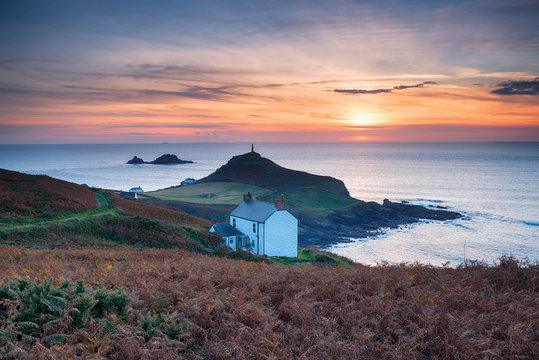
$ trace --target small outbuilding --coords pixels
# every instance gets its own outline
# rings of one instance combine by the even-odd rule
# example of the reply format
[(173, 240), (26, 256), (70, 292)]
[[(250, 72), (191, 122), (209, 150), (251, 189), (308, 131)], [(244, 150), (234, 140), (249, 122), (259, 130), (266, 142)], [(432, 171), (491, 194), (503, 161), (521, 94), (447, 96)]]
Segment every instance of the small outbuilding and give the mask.
[(237, 229), (231, 226), (230, 223), (217, 223), (213, 224), (209, 231), (214, 232), (220, 235), (228, 246), (234, 250), (239, 249), (247, 249), (250, 245), (250, 241), (249, 237)]
[(132, 191), (126, 192), (122, 191), (121, 190), (120, 195), (130, 198), (134, 199), (138, 199), (137, 192), (130, 192)]
[(183, 186), (194, 184), (197, 181), (193, 178), (186, 178), (186, 179), (182, 181), (180, 185)]

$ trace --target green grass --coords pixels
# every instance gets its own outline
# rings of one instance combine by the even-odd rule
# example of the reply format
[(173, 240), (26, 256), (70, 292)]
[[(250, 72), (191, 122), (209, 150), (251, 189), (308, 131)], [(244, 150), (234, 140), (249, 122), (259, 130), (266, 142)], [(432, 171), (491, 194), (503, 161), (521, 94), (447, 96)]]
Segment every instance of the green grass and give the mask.
[(314, 188), (308, 188), (304, 189), (289, 191), (284, 194), (288, 205), (293, 209), (298, 208), (308, 209), (315, 212), (317, 215), (322, 216), (328, 215), (333, 210), (352, 205), (358, 202), (356, 199), (332, 193), (327, 191)]
[(98, 203), (98, 209), (103, 210), (112, 207), (112, 203), (109, 194), (101, 189), (97, 188), (91, 188), (94, 192), (96, 196)]
[[(175, 188), (166, 189), (145, 193), (148, 195), (162, 200), (183, 202), (207, 205), (239, 205), (242, 200), (242, 195), (247, 192), (251, 192), (254, 197), (266, 201), (273, 202), (276, 197), (281, 194), (253, 185), (231, 182), (211, 182), (209, 183), (201, 183)], [(307, 210), (313, 215), (320, 216), (326, 216), (334, 210), (355, 204), (359, 201), (353, 198), (333, 193), (315, 188), (306, 188), (302, 189), (288, 191), (283, 194), (285, 196), (288, 208), (293, 212)]]
[(255, 197), (262, 196), (269, 193), (269, 191), (258, 186), (246, 184), (230, 182), (212, 182), (196, 184), (174, 188), (165, 189), (146, 193), (147, 195), (158, 198), (162, 200), (166, 200), (209, 205), (239, 205), (242, 201), (243, 194), (249, 192)]
[(314, 248), (307, 249), (298, 249), (298, 257), (294, 258), (280, 257), (269, 257), (270, 261), (287, 265), (294, 265), (306, 263), (315, 264), (320, 264), (325, 265), (347, 267), (353, 267), (357, 265), (354, 262), (344, 257), (339, 256), (331, 253), (318, 250)]

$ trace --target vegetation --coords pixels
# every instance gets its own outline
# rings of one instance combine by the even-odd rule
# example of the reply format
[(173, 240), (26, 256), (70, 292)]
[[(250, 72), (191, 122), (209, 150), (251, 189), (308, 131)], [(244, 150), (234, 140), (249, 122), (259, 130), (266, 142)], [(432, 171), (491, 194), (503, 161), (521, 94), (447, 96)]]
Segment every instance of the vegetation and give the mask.
[(196, 183), (191, 185), (171, 188), (145, 193), (146, 194), (164, 200), (169, 200), (201, 204), (230, 205), (238, 205), (241, 203), (243, 194), (249, 192), (256, 197), (267, 193), (269, 191), (254, 185), (244, 184), (232, 182), (212, 182), (208, 183)]
[(332, 253), (323, 251), (313, 248), (309, 248), (307, 249), (298, 249), (298, 255), (296, 258), (282, 257), (270, 257), (271, 261), (283, 264), (291, 264), (296, 265), (301, 264), (305, 264), (309, 263), (321, 266), (332, 266), (353, 267), (358, 265), (350, 260), (344, 257), (336, 255)]
[[(313, 187), (289, 190), (283, 192), (266, 190), (258, 186), (234, 182), (210, 182), (206, 183), (199, 183), (187, 186), (165, 189), (147, 193), (146, 194), (152, 197), (169, 202), (183, 202), (195, 204), (210, 205), (238, 205), (241, 203), (243, 194), (249, 192), (256, 198), (264, 201), (273, 202), (278, 195), (284, 195), (288, 209), (293, 213), (299, 216), (303, 214), (308, 216), (323, 217), (335, 210), (350, 206), (359, 202), (358, 200), (350, 197), (333, 193)], [(144, 195), (139, 195), (142, 201), (147, 201)]]
[(164, 206), (143, 203), (114, 194), (109, 194), (113, 205), (122, 215), (146, 217), (155, 220), (161, 221), (169, 224), (191, 228), (198, 231), (207, 231), (212, 224), (208, 221), (185, 213), (185, 212), (172, 208)]
[[(94, 192), (81, 186), (74, 189), (87, 189), (93, 197), (94, 208), (84, 208), (73, 218), (0, 228), (0, 242), (12, 245), (0, 245), (0, 358), (57, 359), (84, 358), (136, 359), (140, 358), (191, 359), (327, 359), (332, 358), (421, 359), (531, 358), (538, 352), (539, 322), (537, 308), (539, 266), (504, 256), (495, 267), (473, 262), (457, 268), (439, 268), (417, 264), (366, 266), (355, 264), (342, 257), (312, 249), (300, 249), (297, 259), (269, 258), (223, 247), (221, 237), (208, 232), (210, 222), (171, 208), (143, 203), (98, 190), (99, 207), (96, 211)], [(11, 213), (22, 219), (34, 219), (47, 206), (41, 195), (48, 192), (41, 188), (11, 191), (11, 185), (3, 189), (11, 201), (29, 201), (28, 205), (10, 208)], [(64, 215), (69, 212), (70, 197), (64, 196), (52, 206)], [(32, 199), (36, 199), (36, 209), (32, 209)]]
[(270, 160), (261, 156), (255, 152), (251, 152), (232, 157), (226, 164), (222, 166), (213, 173), (198, 181), (199, 182), (229, 181), (253, 184), (263, 188), (281, 192), (293, 189), (308, 187), (313, 187), (342, 195), (349, 196), (349, 193), (342, 181), (329, 176), (321, 176), (282, 167)]
[[(287, 208), (293, 213), (301, 217), (302, 214), (317, 217), (323, 217), (329, 214), (334, 210), (339, 209), (356, 204), (360, 201), (350, 197), (333, 193), (312, 187), (306, 188), (287, 191), (283, 193), (286, 200)], [(273, 202), (276, 197), (282, 193), (274, 193), (268, 196), (263, 196), (259, 197), (261, 200)]]
[[(191, 253), (180, 249), (30, 249), (13, 246), (0, 246), (0, 283), (4, 284), (1, 291), (0, 354), (7, 358), (65, 358), (74, 357), (222, 359), (235, 358), (312, 359), (347, 358), (408, 359), (413, 358), (533, 358), (537, 352), (538, 336), (537, 290), (538, 264), (520, 263), (512, 258), (502, 258), (497, 265), (491, 267), (476, 263), (458, 268), (439, 268), (415, 264), (396, 266), (384, 264), (373, 267), (358, 265), (354, 267), (301, 265), (293, 266), (232, 260)], [(42, 298), (34, 311), (24, 304), (32, 304), (30, 293)], [(77, 295), (77, 280), (82, 280), (86, 295)], [(104, 304), (90, 308), (80, 301), (86, 296), (90, 299), (86, 304)], [(81, 312), (80, 320), (71, 320), (76, 313), (75, 308)], [(29, 310), (34, 314), (23, 317), (19, 314)], [(26, 290), (18, 290), (24, 278)], [(58, 323), (44, 325), (58, 318)]]
[(94, 192), (86, 187), (40, 175), (31, 175), (0, 169), (0, 225), (24, 224), (29, 220), (50, 219), (60, 217), (67, 214), (81, 212), (97, 208), (97, 201)]

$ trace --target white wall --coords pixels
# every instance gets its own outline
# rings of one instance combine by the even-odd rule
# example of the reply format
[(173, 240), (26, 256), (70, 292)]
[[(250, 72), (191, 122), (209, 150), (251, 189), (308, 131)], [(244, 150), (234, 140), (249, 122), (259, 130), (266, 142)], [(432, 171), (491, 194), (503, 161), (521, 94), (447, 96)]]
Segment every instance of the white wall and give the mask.
[[(233, 219), (235, 219), (236, 223), (235, 227), (246, 235), (249, 236), (253, 245), (251, 252), (255, 254), (262, 254), (262, 246), (264, 239), (263, 240), (264, 228), (264, 224), (251, 221), (236, 217), (230, 216), (230, 223), (233, 227)], [(257, 224), (256, 225), (257, 232), (253, 232), (253, 224)], [(258, 249), (258, 245), (260, 245), (260, 249)]]
[(278, 256), (297, 257), (298, 241), (298, 222), (296, 218), (286, 210), (274, 212), (266, 221), (265, 232), (265, 241), (262, 251), (269, 256)]
[[(235, 236), (231, 236), (227, 237), (226, 236), (222, 237), (226, 245), (234, 250), (236, 249), (237, 239), (237, 237)], [(212, 226), (209, 230), (209, 232), (216, 233), (215, 229), (212, 224)], [(232, 240), (232, 243), (230, 243), (230, 240)]]

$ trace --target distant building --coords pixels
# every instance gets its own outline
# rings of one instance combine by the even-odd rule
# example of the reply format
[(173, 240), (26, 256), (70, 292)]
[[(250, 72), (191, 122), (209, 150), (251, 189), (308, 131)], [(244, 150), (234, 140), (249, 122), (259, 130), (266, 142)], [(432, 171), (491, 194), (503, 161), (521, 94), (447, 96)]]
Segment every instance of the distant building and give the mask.
[(186, 179), (182, 181), (180, 185), (183, 186), (192, 184), (196, 182), (197, 181), (193, 178), (186, 178)]
[(285, 209), (285, 200), (281, 195), (274, 204), (255, 200), (249, 194), (244, 196), (244, 200), (230, 215), (230, 222), (226, 224), (214, 224), (210, 229), (211, 232), (216, 232), (224, 238), (226, 237), (227, 245), (234, 249), (242, 248), (256, 254), (272, 256), (276, 256), (297, 257), (298, 237), (298, 221), (292, 214)]
[(129, 190), (129, 192), (138, 193), (142, 193), (144, 192), (142, 188), (139, 185), (138, 187), (134, 187)]
[(131, 198), (136, 199), (138, 199), (137, 192), (131, 192), (133, 191), (126, 192), (122, 191), (121, 193), (120, 191), (120, 195)]

